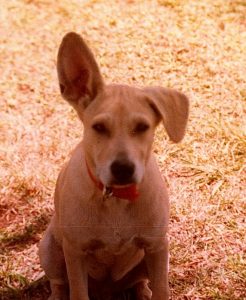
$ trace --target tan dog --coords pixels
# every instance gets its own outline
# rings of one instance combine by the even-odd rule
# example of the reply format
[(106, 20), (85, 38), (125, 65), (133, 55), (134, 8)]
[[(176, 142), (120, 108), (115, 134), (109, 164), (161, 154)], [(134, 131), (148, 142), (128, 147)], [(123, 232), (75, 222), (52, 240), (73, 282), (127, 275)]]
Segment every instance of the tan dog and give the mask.
[(89, 300), (88, 292), (93, 297), (105, 300), (111, 299), (118, 293), (130, 288), (135, 290), (135, 300), (164, 300), (169, 298), (168, 279), (168, 242), (166, 237), (169, 209), (168, 196), (158, 168), (151, 151), (155, 128), (162, 119), (171, 141), (179, 142), (184, 136), (188, 115), (188, 99), (182, 94), (174, 90), (159, 87), (139, 88), (122, 85), (105, 85), (94, 57), (80, 36), (74, 33), (69, 33), (64, 37), (58, 53), (58, 72), (61, 94), (76, 110), (84, 125), (84, 138), (74, 151), (72, 156), (59, 175), (55, 193), (55, 213), (40, 245), (40, 257), (42, 266), (50, 280), (52, 292), (51, 300)]

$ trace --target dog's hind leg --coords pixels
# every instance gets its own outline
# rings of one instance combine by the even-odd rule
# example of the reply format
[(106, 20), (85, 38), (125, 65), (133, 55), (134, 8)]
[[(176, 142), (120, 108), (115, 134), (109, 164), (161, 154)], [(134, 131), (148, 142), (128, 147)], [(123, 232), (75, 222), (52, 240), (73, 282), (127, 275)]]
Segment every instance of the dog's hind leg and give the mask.
[(147, 269), (144, 259), (132, 270), (123, 278), (121, 280), (114, 282), (114, 288), (117, 295), (117, 299), (142, 300), (151, 300), (152, 294), (152, 292), (149, 286), (149, 283)]
[(43, 238), (40, 243), (39, 248), (39, 253), (41, 264), (46, 274), (50, 281), (50, 285), (52, 293), (49, 300), (68, 300), (69, 298), (67, 275), (65, 261), (63, 251), (61, 247), (52, 234), (51, 224), (47, 229)]

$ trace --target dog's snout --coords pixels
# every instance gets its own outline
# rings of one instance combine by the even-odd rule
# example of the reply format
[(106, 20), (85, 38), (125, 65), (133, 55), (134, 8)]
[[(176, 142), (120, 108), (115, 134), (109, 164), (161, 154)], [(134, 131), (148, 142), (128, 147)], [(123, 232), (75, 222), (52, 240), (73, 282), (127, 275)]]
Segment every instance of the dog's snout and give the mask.
[(135, 165), (130, 161), (126, 159), (117, 159), (119, 160), (115, 160), (111, 165), (111, 172), (113, 176), (114, 180), (114, 183), (123, 185), (124, 184), (128, 184), (133, 182), (133, 175), (135, 171)]

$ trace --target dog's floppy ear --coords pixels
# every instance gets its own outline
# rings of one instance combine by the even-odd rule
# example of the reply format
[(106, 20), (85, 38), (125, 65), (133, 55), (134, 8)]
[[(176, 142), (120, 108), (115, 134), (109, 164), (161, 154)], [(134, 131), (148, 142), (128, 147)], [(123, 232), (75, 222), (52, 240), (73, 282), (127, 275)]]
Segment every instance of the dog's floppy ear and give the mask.
[(103, 81), (97, 64), (92, 53), (86, 44), (80, 36), (73, 32), (66, 34), (62, 41), (58, 52), (57, 67), (60, 90), (63, 97), (72, 105), (76, 108), (79, 101), (85, 107), (92, 101), (103, 87)]
[(147, 93), (150, 104), (156, 113), (160, 121), (162, 119), (166, 130), (170, 139), (174, 142), (180, 142), (184, 136), (187, 123), (188, 119), (189, 109), (189, 101), (187, 97), (183, 94), (175, 90), (166, 88), (158, 87), (148, 87), (143, 90)]

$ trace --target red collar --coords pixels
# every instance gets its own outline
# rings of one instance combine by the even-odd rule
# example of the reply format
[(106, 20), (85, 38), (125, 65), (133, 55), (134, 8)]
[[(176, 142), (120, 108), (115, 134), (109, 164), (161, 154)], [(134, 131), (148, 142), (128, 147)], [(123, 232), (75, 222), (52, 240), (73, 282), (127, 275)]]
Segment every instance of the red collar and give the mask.
[(92, 181), (95, 183), (96, 187), (102, 191), (104, 195), (117, 197), (118, 198), (129, 200), (130, 202), (134, 202), (136, 200), (139, 195), (139, 194), (136, 183), (128, 186), (122, 187), (107, 187), (100, 181), (96, 179), (89, 167), (87, 162), (86, 160), (86, 165), (88, 173)]

